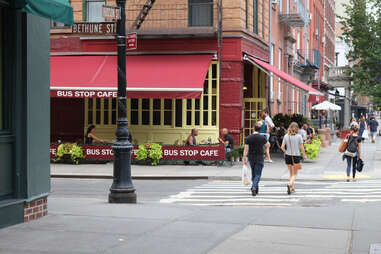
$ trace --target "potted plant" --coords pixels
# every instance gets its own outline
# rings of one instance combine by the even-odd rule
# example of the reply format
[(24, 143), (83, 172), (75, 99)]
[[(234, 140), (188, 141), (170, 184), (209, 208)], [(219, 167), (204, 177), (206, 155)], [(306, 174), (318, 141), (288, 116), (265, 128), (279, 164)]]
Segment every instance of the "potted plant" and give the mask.
[(144, 160), (154, 166), (158, 165), (163, 156), (162, 147), (161, 145), (153, 143), (147, 143), (145, 144), (139, 145), (138, 149), (136, 153), (136, 159), (139, 160)]
[(306, 153), (307, 158), (310, 159), (315, 159), (317, 158), (319, 153), (320, 153), (321, 147), (321, 141), (319, 137), (315, 138), (306, 142), (304, 145)]
[(68, 163), (72, 163), (79, 164), (79, 160), (85, 158), (84, 154), (83, 153), (83, 149), (75, 143), (66, 143), (64, 144), (60, 144), (57, 149), (57, 158), (53, 161), (57, 162), (58, 161), (62, 161)]

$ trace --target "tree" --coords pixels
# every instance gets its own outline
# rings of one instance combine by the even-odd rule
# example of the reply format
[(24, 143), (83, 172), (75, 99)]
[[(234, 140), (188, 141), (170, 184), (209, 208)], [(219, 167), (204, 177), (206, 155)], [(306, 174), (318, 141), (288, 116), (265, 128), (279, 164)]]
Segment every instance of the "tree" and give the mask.
[(351, 47), (347, 56), (349, 61), (351, 64), (349, 71), (353, 78), (352, 87), (355, 93), (371, 97), (376, 104), (381, 103), (381, 17), (381, 0), (349, 0), (349, 4), (344, 4), (346, 15), (340, 18), (343, 29), (342, 39)]

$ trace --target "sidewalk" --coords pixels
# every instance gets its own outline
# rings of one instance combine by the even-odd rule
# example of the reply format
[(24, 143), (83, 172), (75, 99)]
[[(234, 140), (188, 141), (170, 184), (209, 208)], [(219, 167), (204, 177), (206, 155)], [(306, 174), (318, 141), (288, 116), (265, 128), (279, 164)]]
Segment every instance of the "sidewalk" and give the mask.
[[(168, 165), (148, 166), (132, 165), (132, 174), (134, 179), (208, 179), (231, 180), (239, 180), (241, 177), (241, 172), (242, 162), (237, 162), (231, 167), (203, 166)], [(338, 147), (341, 141), (340, 139), (335, 139), (331, 146), (322, 149), (318, 159), (306, 161), (303, 165), (303, 168), (297, 179), (312, 180), (337, 180), (344, 179), (345, 173), (346, 163), (342, 161), (340, 153), (338, 153)], [(51, 177), (84, 178), (112, 178), (113, 170), (113, 163), (106, 164), (91, 164), (81, 165), (51, 164)], [(358, 175), (358, 178), (381, 178), (381, 151), (380, 142), (378, 139), (377, 144), (371, 144), (369, 141), (363, 144), (363, 159), (366, 165), (364, 171)], [(262, 176), (262, 180), (284, 180), (288, 179), (288, 170), (285, 165), (281, 154), (273, 154), (273, 163), (266, 163)]]

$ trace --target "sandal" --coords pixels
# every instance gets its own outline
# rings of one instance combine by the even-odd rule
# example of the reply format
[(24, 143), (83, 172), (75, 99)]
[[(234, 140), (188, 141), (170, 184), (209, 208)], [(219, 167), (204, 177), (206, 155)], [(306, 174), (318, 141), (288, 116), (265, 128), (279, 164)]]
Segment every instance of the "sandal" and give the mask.
[(287, 194), (290, 195), (291, 195), (291, 186), (289, 185), (287, 185)]

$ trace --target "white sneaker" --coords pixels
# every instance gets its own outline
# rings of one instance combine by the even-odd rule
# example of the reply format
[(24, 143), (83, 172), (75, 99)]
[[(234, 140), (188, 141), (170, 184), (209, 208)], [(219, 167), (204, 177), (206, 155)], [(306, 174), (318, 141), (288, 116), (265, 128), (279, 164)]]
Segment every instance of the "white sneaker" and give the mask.
[(269, 160), (264, 160), (264, 162), (268, 163), (272, 163), (273, 162), (270, 158)]

